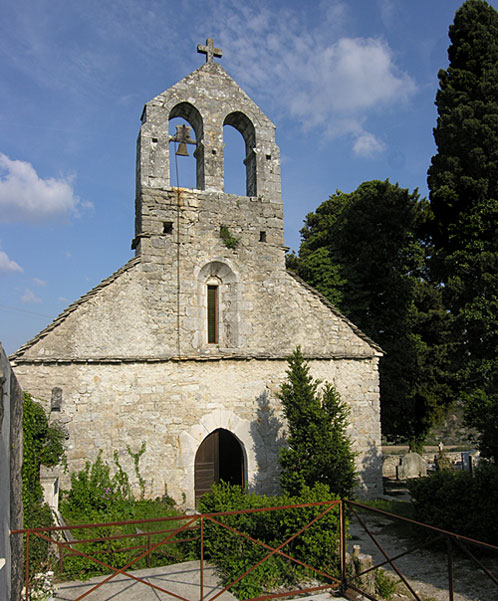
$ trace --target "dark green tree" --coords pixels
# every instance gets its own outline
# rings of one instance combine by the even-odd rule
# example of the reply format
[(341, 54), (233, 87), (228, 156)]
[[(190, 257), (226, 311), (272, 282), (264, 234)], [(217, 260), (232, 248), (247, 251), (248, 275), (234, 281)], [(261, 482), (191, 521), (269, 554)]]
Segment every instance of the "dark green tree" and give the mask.
[(314, 379), (299, 347), (288, 360), (287, 379), (282, 385), (279, 395), (288, 426), (287, 448), (282, 449), (279, 460), (282, 468), (281, 483), (283, 490), (289, 495), (299, 495), (305, 486), (312, 488), (317, 482), (327, 484), (331, 492), (347, 497), (352, 495), (356, 475), (354, 457), (350, 440), (346, 432), (348, 420), (348, 410), (333, 386), (326, 382), (320, 391), (319, 382)]
[(466, 401), (468, 422), (480, 431), (480, 448), (484, 455), (498, 462), (498, 181), (498, 12), (482, 0), (467, 0), (456, 13), (454, 23), (450, 26), (449, 67), (439, 72), (440, 85), (436, 98), (438, 118), (434, 134), (437, 150), (428, 172), (431, 207), (434, 215), (432, 234), (435, 250), (431, 264), (433, 276), (441, 285), (445, 305), (454, 317), (453, 328), (454, 351), (453, 365), (458, 377), (461, 395)]
[(386, 354), (380, 361), (382, 426), (384, 434), (391, 439), (408, 439), (413, 450), (419, 448), (432, 424), (438, 419), (453, 397), (446, 367), (448, 319), (441, 303), (441, 294), (427, 279), (426, 258), (431, 251), (426, 239), (428, 204), (419, 198), (417, 191), (412, 193), (386, 181), (370, 181), (362, 184), (351, 194), (337, 192), (306, 217), (297, 267), (299, 275), (320, 291), (368, 335), (382, 347)]

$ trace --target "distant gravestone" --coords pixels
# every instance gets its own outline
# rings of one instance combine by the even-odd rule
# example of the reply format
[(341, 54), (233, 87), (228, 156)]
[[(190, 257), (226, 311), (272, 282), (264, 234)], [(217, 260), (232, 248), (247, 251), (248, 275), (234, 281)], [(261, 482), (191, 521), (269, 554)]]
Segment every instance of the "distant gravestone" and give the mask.
[(403, 480), (421, 477), (427, 475), (427, 465), (425, 460), (417, 453), (407, 453), (402, 459), (400, 464), (397, 468), (397, 477), (399, 480)]
[(480, 453), (478, 450), (472, 450), (470, 451), (466, 451), (461, 453), (462, 465), (462, 470), (473, 472), (479, 461)]

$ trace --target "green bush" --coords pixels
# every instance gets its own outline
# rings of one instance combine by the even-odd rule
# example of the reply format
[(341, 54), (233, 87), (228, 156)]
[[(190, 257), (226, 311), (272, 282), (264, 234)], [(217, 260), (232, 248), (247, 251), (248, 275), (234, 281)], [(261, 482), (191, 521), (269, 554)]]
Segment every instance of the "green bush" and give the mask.
[[(133, 496), (127, 475), (120, 465), (117, 452), (114, 452), (114, 473), (111, 475), (111, 466), (102, 460), (101, 452), (94, 463), (87, 462), (84, 469), (71, 475), (71, 489), (63, 492), (60, 509), (67, 523), (71, 525), (149, 519), (160, 517), (173, 517), (178, 515), (173, 502), (169, 497), (136, 500)], [(145, 550), (127, 548), (147, 543), (146, 537), (138, 536), (115, 540), (73, 545), (75, 549), (97, 558), (102, 562), (114, 566), (123, 566)], [(156, 523), (114, 526), (104, 525), (97, 528), (79, 528), (71, 531), (75, 539), (89, 539), (142, 532), (149, 532), (179, 527), (184, 522), (169, 521)], [(188, 548), (182, 543), (173, 543), (161, 547), (142, 560), (133, 564), (134, 568), (163, 565), (184, 561), (188, 554)], [(109, 573), (108, 569), (84, 557), (72, 554), (64, 559), (63, 577), (85, 579), (98, 574)], [(144, 494), (144, 483), (139, 471), (139, 460), (146, 447), (142, 443), (141, 451), (134, 454), (128, 449), (129, 454), (133, 458), (142, 498)], [(159, 534), (150, 536), (151, 545), (159, 543), (167, 534)]]
[(483, 463), (478, 468), (473, 476), (468, 472), (441, 470), (427, 477), (418, 479), (408, 483), (414, 506), (416, 519), (425, 523), (447, 530), (493, 544), (498, 546), (498, 523), (496, 519), (496, 507), (498, 507), (498, 465)]
[(397, 580), (391, 576), (388, 572), (381, 568), (380, 568), (375, 571), (375, 591), (383, 600), (389, 601), (393, 598), (395, 593), (397, 592), (399, 579)]
[(281, 449), (279, 461), (282, 468), (281, 479), (282, 490), (291, 495), (298, 495), (304, 485), (310, 487), (319, 482), (327, 485), (330, 491), (344, 497), (352, 496), (356, 478), (355, 457), (347, 430), (349, 409), (331, 384), (327, 383), (319, 390), (320, 382), (312, 378), (309, 366), (305, 360), (299, 346), (288, 360), (287, 380), (282, 384), (279, 394), (287, 424), (287, 440), (288, 448)]
[[(25, 392), (23, 404), (23, 452), (22, 475), (22, 487), (24, 518), (24, 528), (50, 527), (54, 525), (53, 517), (50, 508), (43, 500), (43, 491), (40, 481), (40, 468), (42, 464), (51, 467), (64, 460), (65, 456), (63, 445), (64, 434), (57, 426), (49, 425), (47, 417), (43, 408), (39, 403), (35, 402), (29, 394)], [(30, 536), (30, 560), (29, 569), (31, 578), (36, 572), (49, 567), (49, 542), (37, 536)]]
[[(280, 545), (325, 510), (324, 506), (305, 508), (270, 511), (219, 517), (219, 521), (274, 548)], [(229, 584), (266, 556), (270, 551), (206, 519), (204, 529), (204, 555), (219, 567), (225, 585)], [(281, 550), (285, 553), (333, 576), (338, 575), (339, 521), (339, 507), (330, 511)], [(214, 486), (211, 492), (202, 497), (199, 508), (202, 513), (271, 507), (335, 500), (337, 496), (331, 494), (326, 485), (318, 484), (312, 488), (304, 487), (299, 497), (284, 495), (272, 497), (247, 494), (238, 486), (223, 483)], [(275, 554), (230, 589), (241, 600), (262, 594), (282, 584), (291, 585), (299, 580), (316, 577), (316, 573)]]

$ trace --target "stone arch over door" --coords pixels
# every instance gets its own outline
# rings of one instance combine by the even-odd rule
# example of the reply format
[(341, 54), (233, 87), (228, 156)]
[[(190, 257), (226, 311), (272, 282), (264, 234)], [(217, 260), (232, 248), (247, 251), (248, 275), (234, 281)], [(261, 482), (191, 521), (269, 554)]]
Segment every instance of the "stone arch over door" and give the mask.
[(205, 438), (214, 431), (221, 429), (229, 431), (240, 443), (244, 460), (244, 484), (249, 487), (254, 483), (258, 469), (254, 449), (259, 444), (263, 444), (263, 440), (254, 440), (251, 431), (251, 422), (236, 415), (233, 411), (219, 409), (200, 418), (198, 423), (181, 433), (179, 443), (179, 458), (178, 462), (183, 474), (181, 478), (181, 488), (185, 495), (185, 502), (188, 507), (195, 508), (195, 458), (199, 447)]
[(202, 442), (196, 452), (194, 469), (195, 503), (196, 507), (201, 496), (210, 490), (213, 484), (223, 482), (244, 487), (245, 483), (245, 463), (242, 445), (232, 433), (224, 429), (217, 429), (206, 437)]

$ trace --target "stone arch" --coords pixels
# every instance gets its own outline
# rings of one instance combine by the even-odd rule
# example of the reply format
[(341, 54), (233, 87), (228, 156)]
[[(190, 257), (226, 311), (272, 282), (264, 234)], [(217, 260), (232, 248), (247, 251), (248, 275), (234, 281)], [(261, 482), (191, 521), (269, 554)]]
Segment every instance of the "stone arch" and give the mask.
[(230, 125), (240, 132), (245, 142), (245, 151), (246, 155), (243, 161), (246, 167), (246, 196), (257, 196), (257, 190), (256, 155), (255, 151), (256, 143), (256, 134), (253, 122), (241, 111), (236, 111), (227, 115), (224, 120), (223, 126)]
[(232, 485), (245, 486), (245, 455), (242, 444), (235, 435), (228, 430), (220, 428), (212, 432), (202, 441), (197, 450), (194, 463), (194, 473), (195, 501), (196, 507), (201, 496), (209, 491), (214, 483), (218, 484), (223, 481)]
[(215, 285), (218, 290), (217, 310), (218, 316), (218, 335), (215, 344), (221, 348), (232, 348), (238, 346), (239, 340), (239, 290), (238, 277), (230, 265), (226, 261), (213, 260), (202, 267), (198, 272), (196, 277), (198, 288), (197, 292), (198, 304), (198, 327), (195, 335), (197, 339), (194, 345), (199, 348), (211, 346), (208, 340), (208, 288)]
[(245, 471), (244, 478), (246, 485), (250, 486), (255, 480), (257, 472), (257, 464), (254, 450), (255, 442), (251, 434), (251, 423), (247, 420), (241, 418), (232, 411), (223, 409), (217, 409), (201, 417), (199, 422), (180, 434), (179, 447), (179, 465), (183, 472), (181, 480), (181, 487), (185, 494), (185, 501), (188, 507), (194, 507), (195, 501), (195, 476), (194, 472), (195, 458), (198, 449), (203, 440), (210, 434), (219, 429), (227, 430), (237, 439), (241, 446), (244, 455)]
[(178, 117), (182, 118), (190, 124), (193, 130), (194, 137), (197, 143), (194, 152), (194, 156), (196, 160), (196, 185), (197, 189), (205, 189), (205, 175), (204, 156), (203, 135), (204, 133), (202, 116), (195, 106), (188, 102), (181, 102), (173, 107), (170, 111), (168, 118), (168, 122), (172, 119)]

